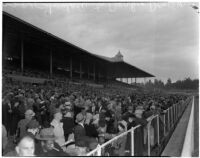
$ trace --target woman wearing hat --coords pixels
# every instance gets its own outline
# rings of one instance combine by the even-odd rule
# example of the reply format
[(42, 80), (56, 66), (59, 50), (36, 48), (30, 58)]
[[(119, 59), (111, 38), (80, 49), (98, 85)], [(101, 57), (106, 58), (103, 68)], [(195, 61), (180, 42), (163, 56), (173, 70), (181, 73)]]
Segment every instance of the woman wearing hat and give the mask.
[[(125, 148), (127, 139), (127, 135), (125, 135), (121, 137), (115, 141), (113, 147), (114, 145), (115, 150), (114, 148), (114, 151), (115, 156), (125, 156)], [(118, 123), (118, 129), (119, 131), (118, 135), (122, 134), (123, 133), (127, 130), (127, 122), (123, 120)]]
[(129, 128), (137, 126), (137, 125), (141, 125), (142, 126), (136, 129), (135, 130), (134, 134), (135, 142), (134, 149), (135, 153), (133, 153), (137, 156), (142, 156), (144, 155), (143, 151), (144, 153), (144, 146), (143, 141), (144, 143), (144, 130), (143, 130), (145, 126), (148, 123), (146, 119), (143, 118), (143, 110), (141, 109), (136, 109), (134, 115), (135, 117), (129, 125)]

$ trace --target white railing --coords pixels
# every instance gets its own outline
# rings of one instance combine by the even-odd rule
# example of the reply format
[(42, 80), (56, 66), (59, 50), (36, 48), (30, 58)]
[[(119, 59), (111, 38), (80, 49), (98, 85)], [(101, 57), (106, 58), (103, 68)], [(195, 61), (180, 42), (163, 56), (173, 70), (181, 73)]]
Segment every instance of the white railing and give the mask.
[[(161, 124), (160, 119), (163, 120), (159, 117), (162, 117), (158, 115), (154, 115), (148, 118), (147, 117), (148, 124), (146, 125), (147, 131), (147, 156), (151, 156), (151, 152), (152, 144), (156, 144), (159, 145), (161, 141), (160, 138), (160, 134), (164, 137), (168, 134), (177, 122), (186, 107), (190, 101), (190, 98), (188, 98), (183, 104), (177, 103), (179, 104), (175, 104), (166, 110), (164, 112), (163, 121), (162, 121), (163, 125), (163, 129), (159, 129), (161, 128), (160, 125)], [(127, 136), (130, 132), (131, 140), (130, 155), (128, 156), (135, 156), (135, 141), (136, 138), (134, 136), (135, 130), (139, 128), (142, 128), (141, 125), (136, 125), (138, 126), (133, 127), (127, 131), (113, 138), (105, 143), (101, 145), (98, 145), (98, 147), (92, 151), (88, 153), (87, 152), (87, 156), (104, 156), (104, 154), (105, 148), (109, 145), (113, 146), (112, 145), (115, 141), (124, 136)], [(153, 127), (152, 123), (154, 120), (155, 119), (156, 123), (154, 123), (155, 127)], [(154, 135), (152, 140), (152, 138), (151, 131)], [(144, 155), (136, 155), (137, 156), (146, 156)], [(163, 133), (160, 132), (163, 131)], [(157, 140), (154, 139), (156, 138)], [(154, 143), (151, 142), (153, 141)], [(113, 155), (108, 155), (111, 156)], [(156, 136), (155, 134), (156, 132)]]
[(193, 96), (192, 106), (189, 120), (186, 132), (186, 134), (184, 142), (182, 151), (181, 156), (182, 157), (192, 157), (192, 154), (194, 150), (194, 98)]

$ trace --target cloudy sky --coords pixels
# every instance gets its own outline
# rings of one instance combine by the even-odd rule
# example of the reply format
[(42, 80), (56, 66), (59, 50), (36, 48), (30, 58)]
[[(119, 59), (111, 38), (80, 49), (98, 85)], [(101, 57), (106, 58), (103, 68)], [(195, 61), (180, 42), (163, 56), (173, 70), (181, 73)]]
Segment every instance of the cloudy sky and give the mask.
[(116, 4), (102, 3), (90, 4), (84, 3), (80, 4), (74, 3), (72, 4), (68, 3), (52, 4), (48, 3), (42, 4), (29, 4), (31, 3), (21, 4), (8, 3), (3, 5), (3, 10), (57, 36), (82, 48), (87, 50), (92, 53), (112, 57), (119, 51), (124, 55), (124, 60), (129, 63), (142, 69), (156, 76), (156, 78), (166, 81), (170, 77), (173, 81), (186, 78), (184, 77), (198, 78), (199, 66), (198, 60), (199, 46), (199, 24), (197, 11), (191, 7), (192, 3), (124, 3)]

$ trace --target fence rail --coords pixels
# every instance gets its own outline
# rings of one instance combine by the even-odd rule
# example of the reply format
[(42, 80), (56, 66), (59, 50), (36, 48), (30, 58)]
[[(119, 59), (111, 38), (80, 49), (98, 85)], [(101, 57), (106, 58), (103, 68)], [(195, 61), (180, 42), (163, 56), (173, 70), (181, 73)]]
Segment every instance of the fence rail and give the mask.
[[(120, 139), (124, 139), (131, 142), (129, 143), (130, 147), (130, 148), (126, 154), (127, 155), (118, 155), (121, 156), (151, 156), (152, 149), (155, 145), (159, 146), (161, 142), (172, 130), (178, 121), (187, 106), (190, 102), (191, 101), (191, 97), (189, 97), (185, 102), (172, 105), (171, 107), (164, 111), (162, 115), (157, 114), (147, 118), (148, 124), (145, 126), (138, 125), (119, 135), (113, 138), (105, 143), (101, 145), (98, 145), (97, 148), (87, 154), (87, 156), (114, 156), (107, 151), (112, 147), (114, 143)], [(143, 145), (144, 146), (140, 145), (136, 144), (137, 141), (142, 141)], [(139, 138), (139, 134), (140, 136), (142, 132), (143, 134), (143, 138)], [(143, 149), (138, 149), (141, 147)]]

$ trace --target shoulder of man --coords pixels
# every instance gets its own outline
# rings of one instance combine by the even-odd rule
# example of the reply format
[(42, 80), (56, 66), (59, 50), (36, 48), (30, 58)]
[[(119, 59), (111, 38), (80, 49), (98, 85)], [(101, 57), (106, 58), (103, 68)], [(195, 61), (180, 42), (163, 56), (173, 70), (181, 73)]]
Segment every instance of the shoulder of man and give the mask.
[(7, 157), (17, 157), (18, 155), (16, 151), (14, 150), (12, 151), (11, 151), (5, 154), (4, 156)]

